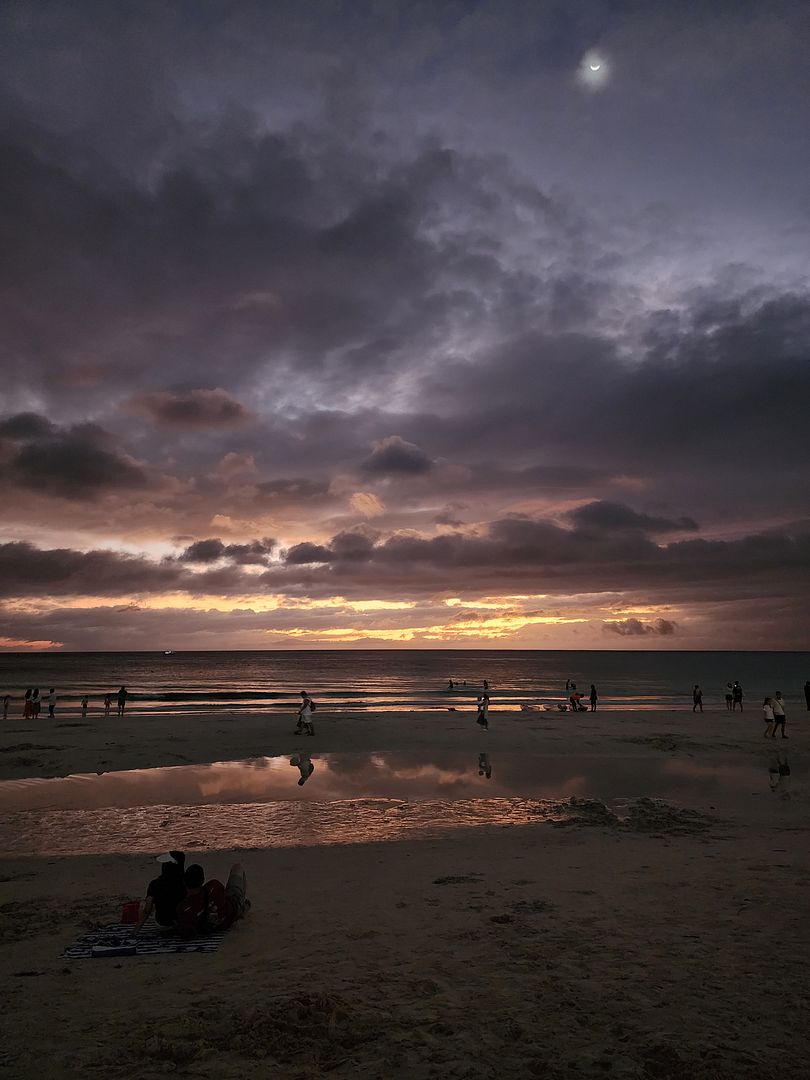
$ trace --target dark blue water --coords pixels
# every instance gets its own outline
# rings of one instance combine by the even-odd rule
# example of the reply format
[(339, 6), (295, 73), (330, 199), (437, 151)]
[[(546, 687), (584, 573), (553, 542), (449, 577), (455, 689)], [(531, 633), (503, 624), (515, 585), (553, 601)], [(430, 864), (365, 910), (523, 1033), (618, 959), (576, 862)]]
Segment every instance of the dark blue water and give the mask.
[[(586, 698), (592, 681), (598, 688), (600, 708), (691, 708), (692, 685), (701, 684), (707, 706), (722, 705), (726, 681), (740, 680), (748, 708), (760, 708), (763, 697), (781, 689), (790, 708), (805, 707), (802, 685), (810, 676), (810, 655), (800, 652), (687, 652), (448, 650), (206, 652), (150, 653), (0, 653), (0, 696), (9, 693), (14, 700), (8, 716), (16, 716), (26, 687), (38, 687), (44, 697), (52, 685), (57, 690), (60, 710), (75, 709), (81, 696), (88, 695), (92, 712), (100, 708), (104, 697), (125, 683), (131, 694), (129, 709), (170, 711), (221, 709), (288, 710), (302, 688), (308, 690), (322, 709), (343, 711), (469, 708), (485, 679), (490, 683), (491, 708), (519, 708), (521, 704), (556, 704), (563, 699), (566, 679), (571, 678)], [(449, 679), (462, 685), (450, 692)]]

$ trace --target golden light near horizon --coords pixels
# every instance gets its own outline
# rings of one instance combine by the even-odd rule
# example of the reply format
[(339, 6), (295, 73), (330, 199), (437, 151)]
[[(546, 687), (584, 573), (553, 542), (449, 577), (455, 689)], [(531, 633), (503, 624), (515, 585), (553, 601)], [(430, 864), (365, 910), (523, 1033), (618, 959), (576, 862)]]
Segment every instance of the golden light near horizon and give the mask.
[(577, 79), (582, 86), (590, 90), (598, 90), (604, 88), (610, 79), (611, 71), (611, 65), (607, 56), (601, 50), (590, 49), (583, 56), (577, 70)]

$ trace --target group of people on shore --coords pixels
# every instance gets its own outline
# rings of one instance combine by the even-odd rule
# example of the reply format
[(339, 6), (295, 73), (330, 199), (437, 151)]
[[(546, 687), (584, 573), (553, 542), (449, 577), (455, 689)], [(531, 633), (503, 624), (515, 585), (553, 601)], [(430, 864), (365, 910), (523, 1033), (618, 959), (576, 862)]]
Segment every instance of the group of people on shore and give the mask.
[[(570, 678), (566, 680), (565, 690), (567, 707), (573, 712), (584, 712), (589, 711), (587, 706), (583, 704), (583, 696), (577, 689), (576, 684)], [(591, 713), (597, 711), (598, 699), (598, 693), (595, 684), (590, 684), (590, 690), (588, 699)], [(563, 705), (562, 711), (569, 711)]]
[[(40, 694), (39, 688), (28, 688), (24, 693), (22, 718), (37, 720), (40, 714), (43, 698)], [(124, 715), (129, 692), (123, 684), (116, 695), (109, 693), (105, 695), (103, 705), (105, 718), (110, 716), (113, 700), (117, 701), (117, 715), (120, 717)], [(48, 715), (54, 719), (58, 700), (55, 688), (51, 687), (47, 695)], [(5, 694), (3, 698), (3, 719), (6, 720), (13, 700), (10, 694)], [(86, 717), (90, 701), (89, 696), (85, 695), (80, 698), (81, 716)]]
[(214, 878), (206, 880), (203, 868), (200, 864), (185, 865), (185, 855), (183, 851), (173, 850), (156, 857), (161, 866), (160, 874), (148, 884), (145, 901), (140, 904), (138, 917), (132, 931), (137, 934), (152, 915), (159, 926), (176, 931), (183, 937), (188, 938), (228, 928), (236, 921), (243, 918), (251, 906), (246, 894), (246, 876), (243, 867), (237, 863), (231, 867), (226, 884)]

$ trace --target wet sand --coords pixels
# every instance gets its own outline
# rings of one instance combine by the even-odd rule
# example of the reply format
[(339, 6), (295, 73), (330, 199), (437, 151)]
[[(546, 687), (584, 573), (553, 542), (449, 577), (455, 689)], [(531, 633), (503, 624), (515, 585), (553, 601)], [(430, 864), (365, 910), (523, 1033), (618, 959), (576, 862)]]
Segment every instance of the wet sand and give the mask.
[[(487, 826), (426, 840), (241, 851), (254, 909), (213, 955), (64, 961), (60, 951), (95, 921), (115, 921), (121, 901), (137, 895), (156, 867), (145, 855), (5, 859), (0, 868), (3, 1008), (0, 1076), (24, 1080), (44, 1077), (240, 1077), (549, 1078), (604, 1077), (715, 1080), (807, 1077), (805, 1032), (810, 1020), (808, 807), (804, 772), (810, 746), (801, 715), (789, 719), (791, 787), (770, 791), (767, 765), (777, 745), (762, 739), (759, 714), (736, 714), (494, 714), (487, 734), (475, 729), (473, 713), (361, 718), (319, 716), (309, 752), (479, 750), (486, 740), (496, 766), (498, 753), (584, 753), (640, 762), (665, 758), (698, 767), (728, 754), (749, 762), (762, 787), (741, 803), (710, 807), (693, 827), (674, 812), (620, 826), (587, 807), (575, 822)], [(7, 720), (0, 741), (4, 778), (145, 767), (291, 753), (299, 745), (288, 719), (239, 715), (88, 720), (88, 728), (58, 727), (71, 716), (33, 727)], [(224, 877), (234, 852), (199, 852), (208, 874)]]

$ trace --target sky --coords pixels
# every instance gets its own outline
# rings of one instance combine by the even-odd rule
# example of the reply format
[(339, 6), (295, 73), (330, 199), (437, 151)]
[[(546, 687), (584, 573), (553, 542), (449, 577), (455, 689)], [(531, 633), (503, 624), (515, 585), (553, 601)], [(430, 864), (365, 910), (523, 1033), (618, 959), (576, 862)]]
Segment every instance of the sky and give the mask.
[(810, 80), (805, 2), (571, 0), (331, 0), (8, 3), (0, 11), (0, 649), (548, 648), (553, 649), (804, 649), (810, 632)]

